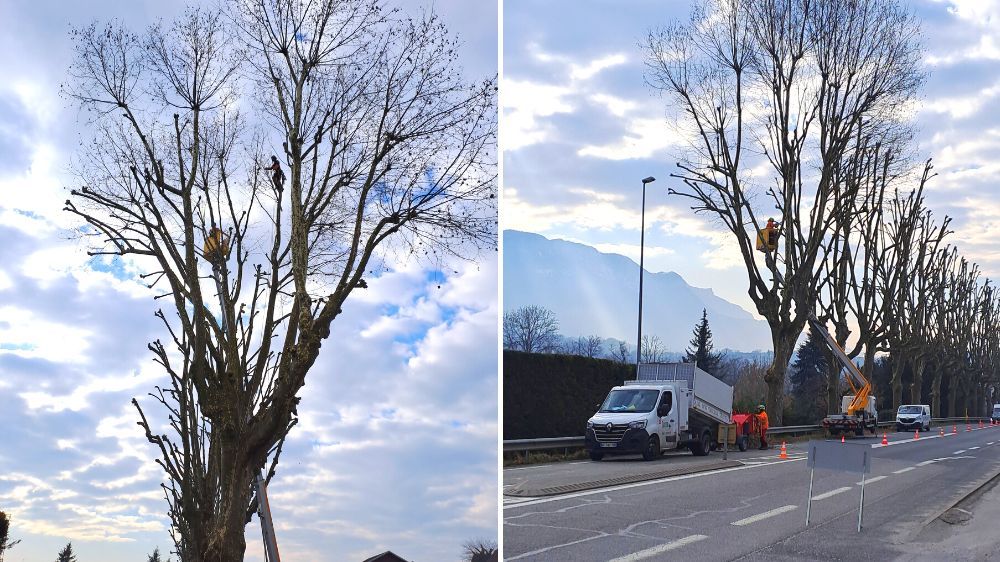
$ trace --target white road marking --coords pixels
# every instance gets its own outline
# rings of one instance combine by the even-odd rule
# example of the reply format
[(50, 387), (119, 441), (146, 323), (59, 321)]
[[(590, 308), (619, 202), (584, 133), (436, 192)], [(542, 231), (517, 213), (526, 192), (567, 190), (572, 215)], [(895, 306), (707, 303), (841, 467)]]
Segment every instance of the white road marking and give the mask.
[(954, 455), (958, 455), (963, 453), (967, 451), (964, 449), (961, 450), (959, 450), (952, 453)]
[(916, 466), (919, 467), (925, 466), (933, 463), (937, 461), (933, 460), (927, 460), (929, 461), (924, 461), (917, 464)]
[(797, 505), (788, 505), (781, 507), (730, 523), (734, 526), (744, 526), (787, 512), (797, 509)]
[(912, 467), (908, 467), (892, 472), (895, 474), (899, 474), (907, 472), (915, 469), (915, 467), (910, 466)]
[[(870, 484), (884, 479), (888, 477), (884, 475), (880, 476), (879, 476), (868, 479), (865, 480), (865, 484)], [(859, 481), (855, 484), (860, 485), (863, 483)]]
[(995, 443), (993, 442), (988, 442), (987, 445), (992, 445)]
[(979, 446), (972, 446), (974, 447), (969, 447), (968, 451), (969, 450), (976, 450), (980, 448)]
[[(702, 477), (734, 471), (745, 470), (754, 468), (804, 460), (804, 457), (754, 465), (748, 465), (671, 477), (634, 483), (577, 492), (557, 496), (536, 498), (527, 498), (526, 501), (504, 506), (504, 510), (558, 501), (596, 494), (604, 494), (610, 492), (642, 486), (652, 485), (692, 478)], [(506, 561), (510, 559), (505, 557)]]
[(611, 560), (608, 562), (633, 562), (656, 556), (662, 553), (694, 543), (709, 538), (705, 535), (692, 535), (675, 541), (647, 549), (628, 555)]
[(851, 487), (841, 487), (812, 497), (812, 501), (816, 501), (828, 498), (841, 493), (848, 491), (852, 489)]

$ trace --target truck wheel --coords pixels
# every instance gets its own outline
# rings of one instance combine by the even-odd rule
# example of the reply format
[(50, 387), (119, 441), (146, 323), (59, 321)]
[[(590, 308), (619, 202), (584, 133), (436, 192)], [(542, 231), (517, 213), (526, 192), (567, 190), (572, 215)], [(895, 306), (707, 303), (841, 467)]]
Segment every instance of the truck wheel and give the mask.
[(742, 436), (737, 439), (737, 446), (740, 452), (745, 452), (748, 448), (748, 436)]
[(689, 446), (694, 456), (704, 456), (710, 453), (710, 433), (706, 430), (702, 432), (702, 433), (699, 441), (691, 443)]
[(599, 461), (603, 459), (604, 454), (600, 452), (594, 451), (593, 451), (589, 453), (590, 459), (594, 461)]
[(660, 450), (659, 441), (656, 436), (651, 436), (644, 451), (643, 450), (642, 456), (645, 461), (650, 461), (660, 456)]

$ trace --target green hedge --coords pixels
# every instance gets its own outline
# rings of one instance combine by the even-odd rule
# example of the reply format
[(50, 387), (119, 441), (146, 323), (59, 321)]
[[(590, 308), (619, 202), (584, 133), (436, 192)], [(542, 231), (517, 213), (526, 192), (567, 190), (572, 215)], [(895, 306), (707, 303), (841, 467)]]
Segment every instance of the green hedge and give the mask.
[(503, 358), (503, 436), (504, 440), (553, 437), (583, 436), (586, 422), (596, 411), (595, 405), (603, 401), (611, 387), (622, 384), (625, 379), (634, 379), (635, 365), (626, 365), (608, 360), (569, 355), (541, 354), (505, 350)]

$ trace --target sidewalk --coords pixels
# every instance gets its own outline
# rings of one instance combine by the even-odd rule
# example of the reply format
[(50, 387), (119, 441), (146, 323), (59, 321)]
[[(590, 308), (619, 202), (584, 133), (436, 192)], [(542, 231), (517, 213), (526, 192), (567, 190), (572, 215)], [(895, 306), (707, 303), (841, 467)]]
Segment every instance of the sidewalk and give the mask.
[(995, 485), (972, 502), (964, 501), (935, 520), (912, 542), (902, 547), (911, 553), (897, 558), (897, 562), (937, 562), (941, 560), (964, 560), (982, 562), (1000, 562), (1000, 536), (997, 532), (997, 523), (1000, 519), (1000, 485)]

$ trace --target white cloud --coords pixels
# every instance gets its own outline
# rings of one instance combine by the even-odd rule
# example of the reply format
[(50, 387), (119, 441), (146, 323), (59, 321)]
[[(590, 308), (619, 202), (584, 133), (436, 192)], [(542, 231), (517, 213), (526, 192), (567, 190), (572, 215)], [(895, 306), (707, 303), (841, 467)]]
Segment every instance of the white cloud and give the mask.
[(575, 109), (566, 99), (572, 90), (568, 87), (541, 84), (505, 78), (502, 90), (503, 118), (501, 122), (502, 132), (502, 141), (504, 150), (516, 150), (525, 146), (546, 141), (552, 128), (538, 122), (539, 118), (551, 116), (558, 113), (571, 113)]
[(570, 65), (570, 76), (574, 81), (579, 80), (588, 80), (603, 70), (627, 63), (628, 59), (625, 54), (617, 53), (599, 58), (582, 65), (574, 63)]
[(637, 118), (628, 120), (627, 131), (624, 137), (615, 142), (605, 145), (585, 145), (577, 151), (577, 156), (587, 156), (612, 160), (622, 160), (650, 158), (659, 151), (679, 145), (679, 140), (675, 133), (670, 130), (663, 119), (649, 118)]

